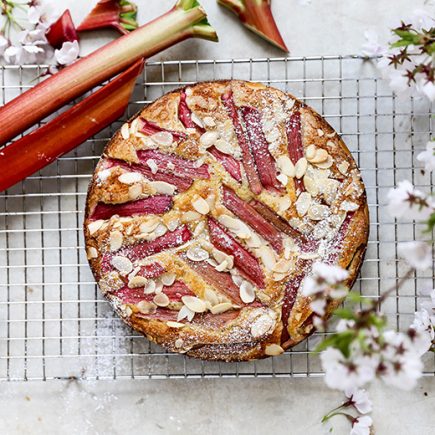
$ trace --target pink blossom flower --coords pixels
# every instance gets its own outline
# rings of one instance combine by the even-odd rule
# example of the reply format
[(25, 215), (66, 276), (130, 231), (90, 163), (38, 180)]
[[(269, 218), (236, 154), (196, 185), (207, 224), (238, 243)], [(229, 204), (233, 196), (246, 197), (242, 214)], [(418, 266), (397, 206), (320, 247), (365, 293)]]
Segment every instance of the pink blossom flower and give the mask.
[(358, 412), (362, 414), (366, 414), (372, 411), (372, 403), (369, 397), (368, 393), (365, 389), (349, 388), (345, 390), (345, 395), (351, 403), (351, 405), (355, 407)]
[(352, 429), (351, 430), (350, 435), (370, 435), (370, 429), (373, 423), (371, 417), (367, 416), (358, 416), (360, 417), (356, 417), (352, 425)]

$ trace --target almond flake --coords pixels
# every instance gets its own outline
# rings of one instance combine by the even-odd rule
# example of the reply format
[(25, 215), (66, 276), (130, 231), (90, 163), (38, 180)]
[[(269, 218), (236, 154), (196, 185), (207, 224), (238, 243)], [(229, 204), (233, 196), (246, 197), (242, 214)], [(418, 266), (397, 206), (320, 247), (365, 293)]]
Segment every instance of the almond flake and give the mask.
[(168, 146), (172, 145), (173, 141), (173, 137), (172, 133), (164, 131), (162, 131), (156, 133), (149, 137), (153, 140), (152, 141), (159, 145), (164, 146)]
[(355, 211), (359, 208), (359, 204), (351, 202), (352, 201), (343, 201), (340, 206), (340, 209), (346, 211)]
[(111, 262), (114, 267), (123, 275), (126, 275), (130, 273), (133, 269), (133, 265), (131, 261), (126, 257), (122, 256), (114, 256)]
[(305, 216), (305, 215), (310, 207), (311, 203), (311, 195), (307, 192), (302, 192), (299, 196), (295, 204), (298, 215), (301, 217)]
[(268, 315), (264, 314), (257, 317), (252, 324), (250, 329), (251, 335), (255, 338), (257, 338), (263, 336), (272, 331), (275, 325), (275, 321)]
[(151, 294), (155, 292), (156, 288), (156, 282), (153, 280), (148, 280), (144, 288), (144, 294)]
[(307, 175), (305, 175), (303, 179), (304, 185), (306, 189), (306, 191), (308, 191), (312, 197), (316, 197), (318, 195), (319, 191), (317, 185), (313, 179)]
[[(179, 328), (183, 328), (185, 325), (183, 323), (171, 321), (167, 321), (166, 324), (169, 327), (179, 329)], [(180, 346), (175, 346), (178, 347), (182, 347)]]
[(306, 253), (301, 253), (298, 257), (299, 259), (306, 260), (313, 260), (320, 257), (320, 255), (316, 252), (308, 252)]
[(205, 125), (205, 126), (209, 127), (213, 127), (217, 125), (216, 124), (213, 118), (209, 116), (205, 116), (207, 117), (204, 117), (203, 121)]
[(159, 293), (155, 295), (153, 299), (154, 304), (155, 304), (160, 307), (164, 307), (168, 306), (170, 302), (169, 298), (166, 294), (162, 293)]
[(253, 285), (248, 281), (244, 280), (241, 285), (240, 288), (240, 297), (243, 302), (247, 304), (252, 303), (255, 299), (255, 290)]
[(202, 120), (195, 114), (197, 113), (192, 112), (191, 114), (191, 118), (193, 122), (201, 128), (204, 128), (204, 124)]
[(222, 272), (229, 268), (229, 265), (227, 261), (226, 260), (215, 266), (215, 269), (220, 272)]
[(174, 283), (176, 278), (176, 274), (175, 273), (167, 272), (160, 276), (160, 279), (163, 285), (166, 286), (170, 286)]
[(215, 292), (212, 290), (208, 288), (205, 289), (204, 296), (205, 300), (211, 304), (211, 306), (213, 306), (219, 304), (219, 300)]
[(196, 313), (191, 310), (185, 305), (180, 309), (180, 310), (177, 317), (177, 321), (184, 320), (182, 319), (186, 318), (189, 320), (187, 321), (192, 321)]
[(246, 243), (249, 248), (258, 248), (262, 246), (263, 242), (259, 236), (254, 232), (252, 232), (250, 238), (246, 240)]
[(307, 170), (308, 164), (307, 159), (303, 157), (298, 160), (295, 166), (295, 175), (297, 179), (301, 179), (305, 174)]
[(110, 250), (113, 252), (117, 251), (121, 248), (123, 241), (123, 236), (121, 232), (117, 230), (110, 232), (109, 242), (110, 246)]
[(176, 186), (173, 185), (169, 183), (162, 181), (154, 181), (149, 183), (153, 189), (155, 189), (156, 193), (168, 195), (172, 195), (174, 194), (176, 190)]
[(210, 209), (208, 202), (203, 198), (202, 197), (198, 197), (198, 198), (193, 201), (192, 200), (192, 205), (195, 210), (199, 213), (203, 215), (207, 215), (205, 214), (209, 213)]
[(144, 287), (147, 285), (148, 281), (148, 279), (142, 276), (137, 275), (129, 279), (128, 286), (130, 288), (137, 288)]
[(227, 302), (223, 302), (215, 305), (211, 307), (210, 312), (213, 314), (220, 314), (232, 309), (232, 304)]
[(274, 272), (272, 276), (273, 281), (276, 282), (282, 281), (284, 279), (288, 277), (288, 274), (286, 273), (280, 273)]
[(329, 179), (329, 178), (325, 180), (322, 180), (319, 186), (319, 189), (323, 195), (324, 199), (327, 204), (332, 204), (335, 199), (336, 199), (340, 185), (340, 182), (334, 179)]
[(146, 219), (148, 220), (140, 224), (139, 228), (142, 234), (143, 233), (150, 233), (154, 231), (156, 229), (160, 222), (160, 219), (156, 217), (151, 217), (153, 218)]
[(305, 155), (307, 160), (310, 161), (314, 158), (316, 154), (317, 148), (314, 144), (310, 144), (305, 151)]
[(294, 165), (288, 156), (281, 156), (277, 159), (277, 163), (278, 167), (283, 174), (288, 176), (289, 177), (293, 178), (296, 174)]
[(146, 301), (141, 301), (137, 303), (136, 306), (141, 313), (146, 314), (153, 314), (155, 313), (157, 308), (156, 305), (150, 302)]
[(203, 249), (199, 247), (191, 247), (187, 250), (186, 255), (191, 261), (198, 262), (207, 260), (209, 257), (209, 253)]
[(319, 137), (323, 137), (324, 135), (324, 131), (321, 129), (317, 129), (317, 133)]
[(257, 249), (257, 254), (260, 258), (263, 263), (268, 270), (272, 270), (275, 266), (276, 262), (275, 254), (273, 250), (269, 247), (265, 245), (264, 245)]
[(333, 160), (332, 156), (328, 154), (327, 160), (323, 162), (319, 163), (314, 163), (316, 167), (323, 169), (327, 169), (331, 167), (333, 164)]
[(313, 203), (310, 207), (307, 214), (310, 219), (318, 221), (321, 220), (326, 219), (330, 214), (330, 210), (328, 206), (321, 204)]
[(278, 261), (273, 268), (273, 271), (279, 273), (283, 274), (284, 273), (288, 273), (292, 267), (293, 264), (294, 263), (288, 260), (282, 259)]
[(228, 266), (229, 269), (233, 268), (234, 264), (234, 257), (231, 255), (229, 255), (219, 250), (215, 249), (213, 249), (212, 253), (214, 258), (215, 258), (218, 263), (227, 262)]
[(188, 211), (182, 214), (181, 221), (184, 223), (193, 222), (198, 220), (201, 218), (201, 214), (198, 213), (194, 211)]
[(135, 200), (139, 198), (142, 194), (142, 185), (140, 184), (134, 184), (129, 187), (128, 194), (130, 200)]
[(150, 169), (152, 173), (152, 174), (156, 174), (158, 171), (158, 166), (154, 159), (148, 159), (147, 158), (146, 163)]
[(200, 139), (200, 143), (203, 147), (208, 148), (214, 145), (218, 139), (219, 137), (218, 133), (214, 131), (208, 131), (201, 135)]
[(97, 232), (102, 226), (105, 222), (105, 221), (101, 219), (92, 222), (89, 224), (88, 225), (88, 230), (91, 236)]
[(223, 139), (218, 139), (215, 143), (215, 147), (220, 151), (225, 154), (227, 154), (231, 155), (233, 152), (234, 151), (232, 145), (225, 140)]
[(153, 233), (153, 236), (157, 238), (163, 236), (168, 230), (166, 226), (162, 223), (159, 223), (155, 229)]
[(94, 247), (89, 247), (87, 250), (87, 258), (88, 260), (93, 259), (98, 257), (98, 252), (96, 248)]
[(129, 127), (128, 123), (124, 123), (121, 128), (121, 135), (124, 140), (125, 140), (129, 139), (130, 133)]
[(167, 223), (167, 228), (172, 232), (176, 230), (180, 224), (180, 220), (178, 219), (173, 219)]
[(118, 177), (118, 181), (124, 184), (132, 185), (132, 184), (140, 182), (144, 179), (143, 178), (142, 174), (135, 172), (125, 172)]
[(310, 163), (316, 164), (325, 162), (328, 158), (329, 155), (327, 151), (321, 148), (318, 148), (315, 153), (315, 154), (311, 160), (310, 159)]
[(280, 345), (276, 344), (269, 344), (271, 345), (267, 345), (265, 349), (265, 354), (269, 356), (277, 356), (285, 352), (284, 351), (284, 350)]
[(291, 200), (289, 196), (285, 196), (277, 199), (278, 204), (279, 212), (284, 212), (290, 208), (291, 204)]
[(185, 95), (189, 97), (193, 95), (193, 91), (192, 89), (188, 87), (188, 88), (185, 89)]
[(350, 164), (346, 161), (342, 161), (338, 166), (338, 170), (344, 175), (347, 175)]
[(202, 313), (206, 311), (206, 303), (197, 297), (193, 296), (183, 296), (181, 299), (185, 306), (190, 310), (195, 313)]
[(288, 176), (282, 173), (280, 174), (276, 177), (278, 180), (283, 186), (287, 186), (288, 182)]

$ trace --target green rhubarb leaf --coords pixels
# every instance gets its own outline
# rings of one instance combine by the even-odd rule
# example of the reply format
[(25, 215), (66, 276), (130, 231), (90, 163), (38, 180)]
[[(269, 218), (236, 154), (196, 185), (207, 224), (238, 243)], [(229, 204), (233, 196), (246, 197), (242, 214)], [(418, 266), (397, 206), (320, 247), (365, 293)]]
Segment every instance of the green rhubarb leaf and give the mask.
[(176, 6), (185, 10), (189, 10), (195, 8), (195, 7), (199, 7), (201, 6), (198, 0), (179, 0), (176, 5)]

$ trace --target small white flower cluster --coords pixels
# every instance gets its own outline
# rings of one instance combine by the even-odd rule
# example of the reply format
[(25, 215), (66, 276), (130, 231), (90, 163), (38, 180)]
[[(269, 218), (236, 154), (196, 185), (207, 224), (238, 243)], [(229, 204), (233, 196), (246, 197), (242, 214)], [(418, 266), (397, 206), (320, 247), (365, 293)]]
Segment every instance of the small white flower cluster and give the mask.
[(27, 8), (27, 27), (16, 35), (16, 40), (13, 42), (0, 33), (0, 61), (3, 59), (6, 64), (19, 65), (30, 64), (55, 63), (59, 66), (64, 66), (73, 63), (77, 58), (79, 54), (79, 45), (78, 41), (70, 42), (64, 42), (60, 49), (53, 50), (46, 38), (46, 32), (59, 16), (54, 11), (52, 6), (38, 1), (27, 2), (32, 5)]
[[(428, 80), (426, 74), (421, 70), (415, 67), (422, 65), (430, 65), (433, 61), (428, 53), (421, 51), (419, 46), (409, 45), (404, 53), (402, 45), (391, 47), (400, 39), (397, 34), (384, 45), (380, 44), (378, 35), (372, 31), (366, 31), (365, 36), (367, 41), (363, 46), (362, 54), (365, 56), (381, 56), (377, 64), (381, 72), (384, 79), (388, 80), (390, 86), (396, 93), (402, 93), (413, 89), (419, 94), (423, 95), (431, 101), (435, 101), (435, 85), (433, 81)], [(434, 16), (423, 10), (416, 10), (413, 14), (406, 22), (410, 24), (415, 31), (421, 32), (425, 30), (435, 29), (435, 20)], [(399, 55), (401, 63), (397, 63), (393, 60)], [(415, 71), (415, 74), (409, 75), (408, 71)]]
[(426, 146), (426, 150), (422, 152), (417, 155), (417, 160), (425, 164), (425, 170), (429, 172), (435, 170), (435, 140), (432, 140), (428, 142)]

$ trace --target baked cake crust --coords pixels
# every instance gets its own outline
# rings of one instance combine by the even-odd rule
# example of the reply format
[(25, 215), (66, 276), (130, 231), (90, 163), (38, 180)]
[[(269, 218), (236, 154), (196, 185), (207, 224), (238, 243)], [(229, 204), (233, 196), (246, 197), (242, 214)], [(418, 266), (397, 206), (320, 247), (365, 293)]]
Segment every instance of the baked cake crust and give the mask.
[[(234, 80), (201, 83), (170, 92), (146, 107), (118, 130), (106, 147), (89, 186), (84, 225), (87, 254), (92, 271), (103, 293), (126, 323), (149, 339), (173, 351), (208, 360), (241, 361), (276, 355), (300, 342), (313, 332), (310, 299), (301, 295), (300, 287), (315, 261), (337, 264), (349, 271), (348, 286), (353, 285), (362, 262), (368, 238), (369, 220), (365, 190), (356, 164), (343, 141), (320, 115), (291, 95), (261, 84)], [(340, 302), (328, 304), (328, 315)]]

